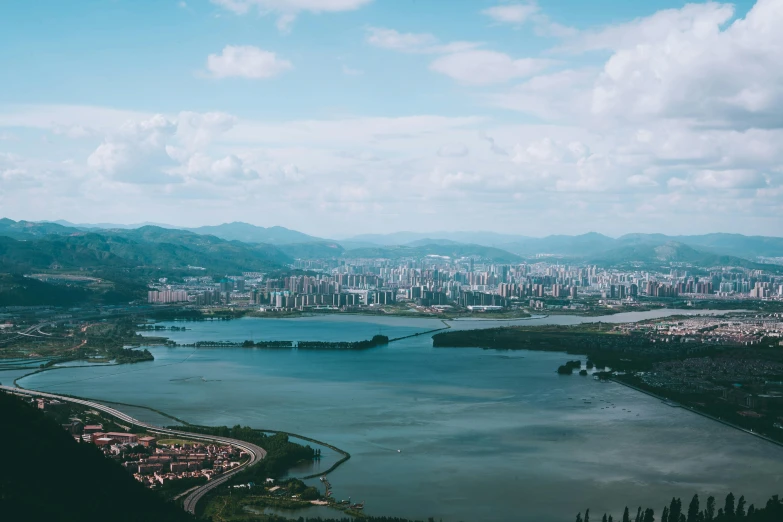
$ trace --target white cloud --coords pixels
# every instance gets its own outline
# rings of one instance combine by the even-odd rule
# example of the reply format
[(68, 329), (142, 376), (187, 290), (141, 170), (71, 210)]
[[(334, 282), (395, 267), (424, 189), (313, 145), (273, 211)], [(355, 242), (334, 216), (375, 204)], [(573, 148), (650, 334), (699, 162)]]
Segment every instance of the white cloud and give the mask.
[(393, 29), (377, 27), (369, 27), (366, 31), (366, 39), (369, 44), (380, 48), (402, 52), (422, 54), (444, 54), (465, 51), (478, 47), (482, 44), (478, 42), (460, 41), (442, 43), (434, 35), (427, 33), (402, 33)]
[(376, 27), (369, 27), (367, 30), (367, 42), (374, 46), (386, 49), (393, 50), (411, 52), (420, 52), (425, 49), (429, 48), (437, 43), (437, 39), (432, 34), (424, 33), (402, 33), (392, 29)]
[(374, 27), (369, 27), (367, 31), (367, 42), (375, 47), (407, 53), (441, 55), (430, 64), (431, 70), (448, 76), (461, 83), (471, 85), (488, 85), (505, 82), (513, 79), (532, 75), (554, 64), (554, 60), (534, 58), (526, 58), (514, 59), (506, 54), (494, 51), (476, 49), (483, 44), (479, 42), (459, 41), (443, 43), (430, 33), (403, 33), (393, 29)]
[(439, 168), (435, 168), (430, 175), (430, 182), (435, 185), (443, 189), (458, 188), (464, 188), (473, 186), (482, 182), (482, 178), (479, 174), (460, 171), (454, 172), (444, 172)]
[(246, 14), (254, 9), (263, 15), (270, 13), (278, 16), (277, 25), (279, 30), (285, 32), (289, 30), (292, 23), (301, 12), (307, 12), (315, 14), (331, 12), (353, 11), (368, 4), (373, 0), (210, 0), (215, 4), (220, 6), (238, 15)]
[(750, 170), (728, 170), (724, 171), (712, 170), (702, 170), (695, 173), (693, 177), (693, 184), (698, 187), (724, 189), (752, 189), (763, 188), (767, 186), (767, 181), (760, 173)]
[(442, 157), (464, 157), (469, 154), (469, 150), (464, 144), (458, 143), (451, 143), (443, 145), (439, 148), (437, 154)]
[(293, 68), (291, 62), (278, 58), (275, 53), (263, 50), (253, 46), (238, 46), (226, 45), (220, 54), (210, 54), (207, 59), (207, 68), (213, 77), (217, 78), (236, 77), (241, 77), (254, 79), (271, 78)]
[(551, 21), (549, 17), (543, 13), (535, 0), (531, 0), (524, 3), (501, 4), (484, 10), (481, 12), (497, 23), (514, 25), (516, 27), (531, 23), (536, 34), (540, 36), (562, 38), (572, 38), (579, 34), (576, 29)]
[(162, 115), (156, 115), (149, 119), (136, 122), (127, 122), (115, 133), (107, 137), (87, 159), (87, 165), (93, 170), (119, 181), (144, 183), (168, 181), (168, 176), (164, 173), (163, 168), (176, 164), (166, 151), (166, 144), (176, 131), (176, 123)]
[(432, 70), (446, 75), (464, 84), (477, 85), (486, 85), (506, 82), (515, 78), (530, 76), (553, 64), (552, 60), (530, 58), (514, 59), (503, 53), (484, 50), (474, 50), (445, 55), (435, 60), (430, 66)]
[[(230, 129), (235, 123), (235, 117), (224, 113), (204, 113), (183, 112), (173, 119), (160, 114), (147, 119), (126, 122), (117, 130), (107, 135), (102, 142), (89, 156), (86, 163), (91, 170), (112, 180), (127, 183), (176, 183), (181, 181), (180, 175), (184, 172), (195, 172), (208, 161), (202, 151), (218, 136)], [(216, 172), (226, 173), (230, 159), (222, 164), (218, 163)], [(183, 172), (181, 165), (187, 166)]]
[(589, 156), (589, 147), (578, 141), (573, 141), (567, 144), (554, 140), (547, 136), (546, 138), (535, 140), (524, 145), (518, 143), (514, 149), (515, 153), (512, 159), (515, 163), (524, 164), (546, 164), (570, 162), (572, 163)]
[(498, 107), (532, 114), (548, 121), (554, 121), (581, 122), (586, 116), (590, 116), (590, 106), (592, 99), (592, 86), (597, 74), (591, 70), (580, 70), (568, 69), (549, 74), (537, 75), (515, 86), (507, 91), (490, 94), (487, 98), (490, 104)]
[(524, 4), (517, 4), (499, 5), (483, 10), (482, 13), (498, 22), (504, 23), (521, 24), (529, 20), (533, 15), (539, 11), (538, 5), (534, 3), (526, 3)]
[(637, 187), (654, 187), (658, 185), (656, 181), (645, 175), (631, 175), (627, 180), (627, 184)]
[(80, 139), (92, 136), (95, 134), (95, 130), (87, 128), (81, 125), (75, 125), (71, 126), (55, 126), (53, 132), (58, 135), (62, 135), (72, 139)]
[(780, 0), (759, 0), (746, 16), (724, 27), (734, 13), (731, 6), (719, 4), (690, 5), (680, 10), (669, 10), (635, 22), (631, 26), (611, 29), (587, 39), (588, 44), (597, 47), (612, 47), (615, 51), (598, 78), (593, 93), (592, 110), (597, 116), (633, 120), (664, 118), (691, 121), (700, 126), (724, 126), (735, 128), (783, 126), (783, 33), (783, 11)]
[(679, 9), (667, 9), (659, 11), (650, 16), (636, 19), (630, 22), (611, 25), (598, 30), (588, 30), (578, 33), (559, 49), (578, 53), (596, 50), (609, 50), (614, 51), (631, 48), (638, 45), (663, 43), (675, 33), (695, 33), (704, 36), (715, 31), (731, 19), (734, 13), (733, 5), (710, 2), (705, 3), (690, 3)]

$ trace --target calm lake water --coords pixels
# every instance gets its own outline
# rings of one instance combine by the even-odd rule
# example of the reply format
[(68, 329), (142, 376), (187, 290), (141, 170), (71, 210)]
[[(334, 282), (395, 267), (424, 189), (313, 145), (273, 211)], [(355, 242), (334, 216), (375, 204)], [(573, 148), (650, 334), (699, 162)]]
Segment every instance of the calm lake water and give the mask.
[[(743, 494), (756, 504), (783, 490), (783, 449), (614, 383), (602, 383), (579, 376), (559, 376), (553, 371), (572, 355), (540, 352), (504, 352), (475, 349), (434, 349), (429, 335), (406, 339), (381, 348), (364, 351), (309, 351), (224, 348), (152, 348), (156, 361), (131, 365), (64, 369), (33, 375), (19, 382), (25, 387), (153, 407), (195, 423), (232, 425), (239, 423), (263, 429), (290, 431), (326, 441), (350, 452), (353, 457), (330, 476), (335, 497), (365, 502), (368, 514), (441, 519), (448, 522), (526, 520), (540, 522), (569, 520), (589, 506), (594, 516), (607, 510), (619, 518), (625, 505), (656, 507), (656, 515), (671, 496)], [(291, 319), (245, 319), (227, 322), (171, 323), (193, 329), (165, 334), (181, 343), (203, 340), (338, 340), (363, 340), (379, 332), (394, 338), (443, 326), (437, 320), (332, 316)], [(510, 324), (573, 323), (581, 320), (624, 321), (667, 314), (657, 310), (624, 317), (584, 318), (560, 316), (522, 321), (454, 321), (457, 328), (495, 327)], [(123, 408), (137, 417), (157, 423), (169, 423), (148, 410)], [(324, 470), (336, 456), (325, 453)]]

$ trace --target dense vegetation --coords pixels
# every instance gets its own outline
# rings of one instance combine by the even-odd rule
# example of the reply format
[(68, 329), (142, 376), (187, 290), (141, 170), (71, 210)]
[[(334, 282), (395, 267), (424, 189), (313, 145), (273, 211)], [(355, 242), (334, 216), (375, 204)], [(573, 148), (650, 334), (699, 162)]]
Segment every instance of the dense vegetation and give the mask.
[(575, 369), (581, 368), (581, 361), (577, 360), (569, 361), (562, 365), (558, 368), (557, 373), (563, 375), (571, 375)]
[(124, 522), (149, 521), (172, 522), (195, 520), (179, 507), (165, 501), (136, 481), (118, 464), (105, 458), (93, 445), (78, 443), (53, 420), (16, 397), (0, 392), (0, 410), (3, 414), (3, 426), (0, 432), (0, 444), (7, 449), (0, 467), (0, 511), (4, 520), (83, 522), (106, 520)]
[[(737, 500), (732, 492), (726, 496), (723, 507), (717, 507), (715, 498), (711, 496), (707, 498), (704, 508), (702, 510), (699, 495), (694, 495), (686, 508), (680, 498), (673, 498), (669, 504), (662, 509), (660, 522), (780, 522), (783, 518), (783, 504), (778, 495), (772, 496), (764, 506), (757, 508), (753, 505), (748, 506), (743, 495)], [(655, 511), (650, 508), (644, 509), (640, 506), (633, 517), (626, 506), (622, 518), (622, 522), (655, 522)], [(590, 513), (588, 509), (583, 518), (581, 512), (577, 515), (576, 522), (590, 522)], [(601, 522), (612, 522), (613, 516), (604, 514)]]
[(199, 267), (212, 273), (235, 273), (281, 268), (292, 259), (272, 245), (242, 243), (186, 231), (150, 226), (129, 230), (82, 230), (49, 223), (43, 224), (0, 220), (0, 272), (23, 273), (33, 270), (132, 270), (140, 274), (151, 269), (178, 270)]
[(69, 307), (87, 300), (92, 293), (80, 286), (53, 285), (31, 278), (16, 274), (0, 274), (0, 307), (9, 306), (58, 306)]
[(388, 337), (384, 335), (375, 335), (372, 339), (354, 342), (333, 342), (311, 341), (299, 341), (298, 346), (299, 349), (339, 349), (354, 350), (367, 349), (379, 346), (387, 345), (389, 341)]
[[(591, 361), (601, 367), (632, 369), (647, 369), (653, 362), (679, 356), (683, 347), (676, 343), (655, 343), (642, 334), (624, 334), (610, 332), (610, 328), (600, 323), (593, 323), (574, 326), (508, 327), (493, 329), (453, 331), (440, 333), (433, 336), (433, 347), (475, 347), (491, 349), (553, 351), (588, 356)], [(694, 350), (707, 348), (702, 345), (688, 348)]]

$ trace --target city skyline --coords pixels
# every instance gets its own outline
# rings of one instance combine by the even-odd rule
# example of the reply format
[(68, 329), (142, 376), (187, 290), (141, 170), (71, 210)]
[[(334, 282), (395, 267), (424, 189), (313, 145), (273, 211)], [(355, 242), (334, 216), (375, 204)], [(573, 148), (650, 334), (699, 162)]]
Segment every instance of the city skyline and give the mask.
[(665, 0), (640, 4), (603, 0), (588, 7), (579, 3), (467, 1), (449, 3), (376, 0), (215, 0), (156, 4), (144, 2), (52, 3), (47, 11), (17, 2), (6, 7), (0, 25), (0, 64), (9, 71), (0, 105), (0, 205), (11, 219), (125, 223), (158, 222), (190, 227), (237, 221), (288, 228), (325, 238), (400, 231), (485, 230), (536, 237), (594, 231), (614, 237), (633, 232), (679, 234), (719, 232), (779, 236), (783, 219), (783, 153), (780, 149), (783, 79), (776, 64), (783, 58), (783, 38), (774, 30), (783, 23), (783, 1), (687, 4)]

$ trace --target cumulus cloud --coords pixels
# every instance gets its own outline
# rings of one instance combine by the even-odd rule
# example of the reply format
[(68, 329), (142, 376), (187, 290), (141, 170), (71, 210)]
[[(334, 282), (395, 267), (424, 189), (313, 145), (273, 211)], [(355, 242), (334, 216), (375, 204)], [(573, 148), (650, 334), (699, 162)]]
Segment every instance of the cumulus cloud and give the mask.
[(779, 65), (783, 60), (783, 10), (778, 0), (759, 0), (745, 17), (724, 26), (733, 16), (732, 6), (719, 4), (689, 5), (680, 10), (669, 10), (618, 28), (594, 35), (586, 40), (589, 46), (614, 48), (614, 55), (607, 61), (593, 89), (592, 112), (597, 115), (626, 119), (639, 119), (653, 117), (690, 120), (701, 126), (724, 126), (736, 128), (783, 126), (783, 69)]
[(271, 78), (293, 68), (291, 62), (280, 58), (273, 52), (268, 51), (252, 46), (238, 46), (226, 45), (220, 54), (210, 54), (207, 59), (207, 69), (214, 78), (241, 77), (255, 79)]
[(215, 4), (220, 6), (240, 16), (256, 9), (262, 15), (270, 13), (278, 16), (277, 26), (280, 31), (285, 32), (289, 30), (292, 23), (301, 12), (307, 12), (315, 14), (333, 12), (352, 11), (370, 3), (373, 0), (210, 0)]
[(177, 167), (181, 165), (199, 163), (204, 161), (200, 150), (206, 147), (216, 137), (231, 128), (235, 121), (235, 117), (222, 113), (209, 113), (201, 114), (190, 112), (183, 112), (176, 118), (171, 118), (158, 114), (148, 119), (127, 122), (117, 130), (107, 135), (102, 142), (87, 158), (87, 164), (93, 171), (116, 181), (128, 183), (175, 183), (179, 181)]
[(176, 131), (176, 123), (162, 115), (156, 115), (149, 119), (136, 122), (128, 122), (112, 135), (107, 137), (87, 159), (87, 165), (95, 171), (121, 181), (145, 183), (152, 182), (163, 182), (169, 179), (161, 168), (174, 165), (174, 160), (166, 153), (166, 144)]

